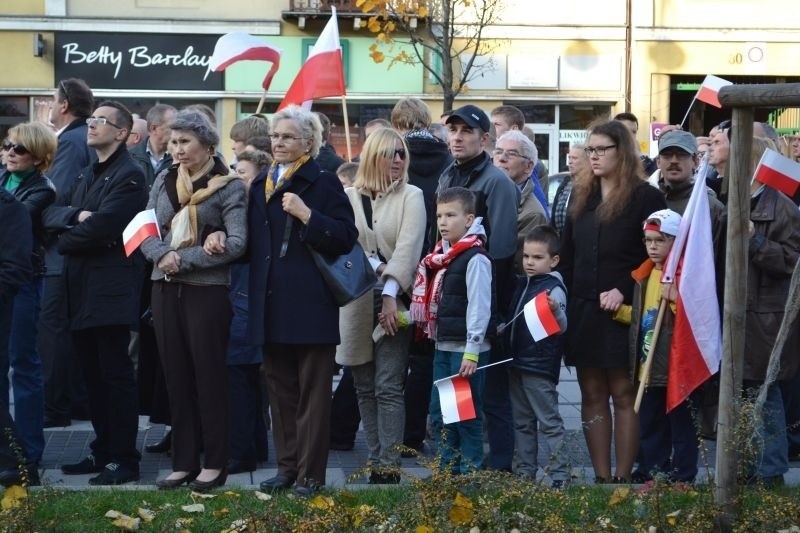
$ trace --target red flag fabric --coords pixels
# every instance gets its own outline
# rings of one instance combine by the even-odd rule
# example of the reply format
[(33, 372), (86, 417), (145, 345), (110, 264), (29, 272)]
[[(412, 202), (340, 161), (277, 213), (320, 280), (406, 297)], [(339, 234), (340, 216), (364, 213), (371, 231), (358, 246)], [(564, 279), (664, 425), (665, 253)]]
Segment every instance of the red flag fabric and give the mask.
[(476, 414), (472, 397), (470, 383), (468, 379), (460, 376), (455, 376), (436, 381), (435, 384), (438, 390), (443, 422), (447, 424), (470, 420), (476, 418)]
[(313, 99), (346, 94), (343, 67), (336, 12), (335, 8), (331, 7), (332, 15), (315, 44), (311, 49), (305, 63), (301, 68), (278, 108), (279, 110), (291, 104), (302, 105), (310, 108), (310, 103)]
[(271, 46), (259, 38), (243, 32), (233, 32), (222, 36), (218, 40), (210, 60), (206, 76), (212, 71), (222, 71), (235, 62), (246, 60), (257, 60), (270, 61), (272, 65), (261, 84), (264, 90), (268, 89), (274, 76), (280, 65), (281, 50)]
[(725, 86), (734, 84), (733, 83), (722, 78), (712, 75), (707, 75), (702, 84), (696, 96), (696, 99), (719, 108), (723, 108), (719, 100), (718, 95), (720, 89)]
[[(718, 299), (717, 298), (710, 213), (705, 180), (697, 178), (662, 277), (663, 282), (674, 283), (677, 266), (676, 258), (680, 256), (681, 274), (677, 284), (678, 296), (668, 367), (666, 408), (668, 412), (678, 406), (702, 383), (718, 371), (721, 359), (721, 324)], [(707, 165), (707, 156), (700, 166), (697, 176), (703, 176)]]
[(160, 232), (154, 208), (140, 212), (136, 215), (123, 231), (123, 242), (126, 256), (130, 256), (139, 246), (143, 241), (149, 237), (155, 237), (160, 238)]
[(754, 179), (761, 183), (768, 185), (782, 192), (791, 197), (795, 194), (800, 186), (800, 164), (786, 157), (771, 149), (767, 149), (764, 153), (754, 173)]
[(547, 292), (542, 292), (535, 297), (526, 304), (523, 309), (526, 323), (530, 331), (534, 341), (538, 342), (543, 339), (560, 332), (560, 328), (555, 317), (550, 308), (547, 299)]

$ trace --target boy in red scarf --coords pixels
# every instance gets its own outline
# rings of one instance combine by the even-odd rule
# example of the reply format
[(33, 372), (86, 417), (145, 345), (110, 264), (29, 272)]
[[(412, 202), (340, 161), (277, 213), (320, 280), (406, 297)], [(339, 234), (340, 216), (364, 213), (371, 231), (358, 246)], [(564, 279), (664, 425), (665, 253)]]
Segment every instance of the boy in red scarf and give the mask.
[(432, 253), (423, 258), (419, 266), (412, 297), (411, 318), (421, 326), (428, 337), (435, 341), (433, 380), (444, 378), (457, 374), (469, 379), (476, 415), (475, 419), (443, 426), (438, 391), (434, 385), (431, 396), (430, 413), (434, 428), (442, 428), (441, 435), (434, 431), (434, 437), (442, 459), (442, 469), (449, 468), (455, 473), (465, 473), (481, 469), (483, 461), (482, 409), (481, 400), (484, 384), (484, 372), (476, 372), (477, 367), (488, 363), (491, 345), (486, 338), (493, 309), (493, 295), (492, 262), (484, 247), (486, 235), (480, 219), (475, 217), (475, 198), (473, 192), (461, 187), (453, 187), (442, 192), (437, 199), (437, 226), (442, 237)]

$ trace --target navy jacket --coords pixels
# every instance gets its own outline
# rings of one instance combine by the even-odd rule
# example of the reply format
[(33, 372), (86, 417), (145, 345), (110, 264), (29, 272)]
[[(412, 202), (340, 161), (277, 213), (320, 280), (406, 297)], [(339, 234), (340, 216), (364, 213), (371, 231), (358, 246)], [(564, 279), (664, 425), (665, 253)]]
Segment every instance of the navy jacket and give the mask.
[(262, 346), (250, 344), (247, 337), (248, 321), (249, 277), (249, 265), (245, 263), (233, 263), (231, 267), (230, 301), (232, 305), (233, 315), (231, 323), (226, 362), (229, 366), (237, 365), (260, 364), (262, 360)]
[[(125, 256), (122, 240), (122, 232), (135, 215), (147, 205), (147, 194), (142, 171), (131, 158), (123, 144), (105, 162), (93, 164), (82, 170), (69, 193), (44, 211), (43, 220), (46, 228), (59, 234), (57, 251), (65, 256), (65, 272), (71, 329), (76, 330), (102, 326), (132, 324), (138, 317), (138, 289), (141, 272), (133, 259)], [(77, 223), (77, 215), (84, 210), (94, 212), (85, 222)]]
[[(48, 176), (56, 189), (57, 201), (63, 200), (66, 195), (68, 195), (75, 180), (84, 168), (97, 160), (96, 152), (87, 146), (87, 135), (88, 127), (84, 118), (78, 118), (64, 128), (58, 138), (58, 144), (56, 154), (52, 165), (48, 172)], [(48, 239), (46, 246), (46, 255), (47, 275), (60, 275), (63, 269), (64, 258), (56, 251), (55, 234)]]
[[(563, 333), (535, 342), (525, 322), (525, 318), (521, 315), (513, 323), (507, 326), (508, 344), (512, 351), (513, 357), (512, 365), (516, 368), (547, 378), (557, 383), (559, 378), (561, 362), (564, 351), (565, 339)], [(513, 317), (519, 313), (526, 304), (542, 291), (548, 291), (559, 286), (566, 294), (566, 289), (559, 277), (549, 274), (530, 277), (518, 276), (514, 294), (512, 301), (516, 304), (509, 309), (509, 318)]]
[[(339, 344), (339, 309), (305, 246), (309, 245), (322, 253), (339, 255), (349, 252), (357, 240), (358, 234), (351, 205), (336, 175), (322, 170), (314, 160), (309, 160), (266, 201), (265, 195), (266, 171), (256, 177), (250, 189), (248, 217), (249, 235), (250, 287), (248, 337), (251, 344), (281, 343), (286, 344)], [(285, 256), (279, 257), (288, 215), (282, 208), (281, 200), (284, 192), (297, 193), (312, 211), (308, 226), (294, 220)]]
[[(32, 272), (30, 251), (33, 239), (30, 219), (23, 204), (16, 200), (12, 194), (4, 190), (0, 189), (0, 235), (0, 305), (10, 305), (11, 300), (19, 288), (30, 281)], [(10, 315), (6, 319), (10, 322)], [(2, 339), (7, 342), (7, 338)]]

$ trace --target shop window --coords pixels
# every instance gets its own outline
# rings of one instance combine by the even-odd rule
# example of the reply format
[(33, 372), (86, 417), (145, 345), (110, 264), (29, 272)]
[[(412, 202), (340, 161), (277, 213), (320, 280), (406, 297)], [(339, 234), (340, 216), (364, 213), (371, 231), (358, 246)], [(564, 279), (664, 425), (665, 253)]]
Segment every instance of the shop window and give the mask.
[(5, 139), (10, 128), (17, 124), (28, 121), (29, 117), (28, 100), (26, 97), (0, 97), (0, 138)]
[(566, 130), (585, 130), (596, 119), (610, 117), (611, 109), (610, 105), (577, 104), (573, 105), (560, 105), (559, 129)]

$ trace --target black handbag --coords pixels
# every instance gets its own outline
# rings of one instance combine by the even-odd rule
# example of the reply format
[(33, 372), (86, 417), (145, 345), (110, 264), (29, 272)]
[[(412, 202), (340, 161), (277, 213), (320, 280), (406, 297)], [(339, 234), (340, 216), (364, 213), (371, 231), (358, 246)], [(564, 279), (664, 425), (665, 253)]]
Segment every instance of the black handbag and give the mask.
[[(352, 249), (347, 253), (340, 255), (330, 255), (322, 253), (310, 246), (306, 245), (309, 252), (323, 279), (329, 288), (336, 303), (341, 307), (355, 300), (373, 288), (377, 282), (377, 277), (361, 245), (356, 241)], [(285, 255), (294, 220), (294, 216), (288, 216), (280, 256)]]

